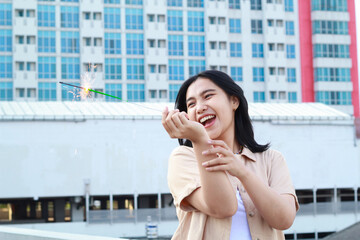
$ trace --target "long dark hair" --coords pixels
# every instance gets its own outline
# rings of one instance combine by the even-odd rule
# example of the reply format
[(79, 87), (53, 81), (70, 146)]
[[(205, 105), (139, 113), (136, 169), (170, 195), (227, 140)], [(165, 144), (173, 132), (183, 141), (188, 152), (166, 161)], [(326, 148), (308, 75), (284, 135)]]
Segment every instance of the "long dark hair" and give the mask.
[[(247, 147), (251, 151), (255, 153), (258, 152), (263, 152), (269, 148), (269, 143), (262, 145), (259, 144), (255, 141), (253, 129), (250, 117), (248, 113), (248, 104), (243, 91), (239, 85), (235, 83), (233, 79), (225, 73), (220, 71), (214, 70), (208, 70), (200, 73), (196, 75), (191, 77), (184, 82), (179, 90), (175, 103), (175, 107), (181, 111), (187, 112), (186, 99), (186, 95), (188, 87), (200, 77), (209, 79), (215, 84), (226, 92), (228, 96), (235, 96), (239, 101), (239, 105), (235, 112), (235, 137), (239, 145)], [(180, 145), (192, 147), (191, 141), (187, 139), (178, 139)]]

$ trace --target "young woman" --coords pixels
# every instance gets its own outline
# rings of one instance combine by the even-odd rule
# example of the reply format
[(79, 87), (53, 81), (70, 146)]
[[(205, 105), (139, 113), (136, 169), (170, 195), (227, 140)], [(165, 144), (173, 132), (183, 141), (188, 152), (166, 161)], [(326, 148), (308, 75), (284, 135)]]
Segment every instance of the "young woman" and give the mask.
[(172, 153), (169, 160), (168, 182), (175, 204), (179, 221), (179, 225), (172, 239), (206, 239), (222, 240), (253, 239), (284, 239), (284, 235), (281, 230), (289, 228), (293, 223), (298, 207), (298, 203), (285, 160), (279, 152), (269, 149), (268, 145), (259, 145), (255, 140), (251, 122), (248, 112), (248, 106), (242, 90), (227, 74), (219, 71), (209, 70), (192, 77), (185, 81), (180, 89), (175, 103), (176, 109), (172, 111), (164, 110), (162, 116), (162, 123), (171, 138), (178, 138), (181, 146), (177, 147)]

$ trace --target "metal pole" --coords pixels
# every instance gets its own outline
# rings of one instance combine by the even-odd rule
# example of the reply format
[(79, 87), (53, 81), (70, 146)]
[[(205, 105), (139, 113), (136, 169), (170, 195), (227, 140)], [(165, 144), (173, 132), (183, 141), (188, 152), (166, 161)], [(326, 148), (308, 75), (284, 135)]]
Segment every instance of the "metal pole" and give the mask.
[(135, 219), (135, 223), (137, 223), (138, 215), (138, 195), (136, 191), (134, 194), (134, 205)]
[(313, 208), (313, 212), (314, 216), (316, 216), (317, 210), (317, 190), (315, 185), (313, 188), (313, 204), (314, 202)]
[(161, 198), (161, 194), (162, 193), (158, 192), (158, 219), (159, 223), (161, 220), (161, 209), (162, 203)]
[(114, 223), (113, 222), (113, 195), (111, 191), (110, 193), (110, 197), (109, 195), (110, 201), (110, 224)]

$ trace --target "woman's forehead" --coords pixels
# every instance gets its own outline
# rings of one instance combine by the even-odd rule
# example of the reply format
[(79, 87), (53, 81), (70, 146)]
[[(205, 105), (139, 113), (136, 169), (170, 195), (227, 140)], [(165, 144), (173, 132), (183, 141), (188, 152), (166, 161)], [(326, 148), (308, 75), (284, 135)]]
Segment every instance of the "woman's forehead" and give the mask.
[(219, 87), (214, 83), (210, 80), (206, 78), (204, 78), (200, 77), (196, 80), (188, 87), (186, 96), (199, 95), (205, 90), (210, 89), (218, 89)]

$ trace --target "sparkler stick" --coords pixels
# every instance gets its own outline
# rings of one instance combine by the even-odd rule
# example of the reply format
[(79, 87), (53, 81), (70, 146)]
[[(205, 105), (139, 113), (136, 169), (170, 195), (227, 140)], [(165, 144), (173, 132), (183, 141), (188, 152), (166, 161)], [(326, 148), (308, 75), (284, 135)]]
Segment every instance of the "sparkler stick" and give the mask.
[[(82, 89), (86, 92), (88, 92), (88, 91), (104, 95), (110, 97), (118, 99), (122, 101), (125, 101), (121, 99), (121, 98), (108, 94), (98, 91), (88, 88), (74, 85), (72, 84), (62, 82), (58, 82), (61, 84), (66, 85), (77, 88)], [(127, 102), (141, 107), (156, 111), (161, 112), (162, 112), (161, 110), (153, 108), (147, 107), (139, 104), (133, 103), (135, 102), (130, 102), (126, 101)]]

